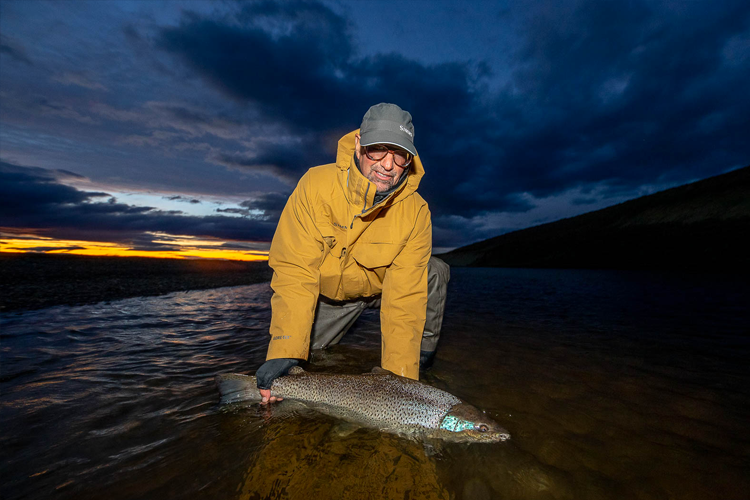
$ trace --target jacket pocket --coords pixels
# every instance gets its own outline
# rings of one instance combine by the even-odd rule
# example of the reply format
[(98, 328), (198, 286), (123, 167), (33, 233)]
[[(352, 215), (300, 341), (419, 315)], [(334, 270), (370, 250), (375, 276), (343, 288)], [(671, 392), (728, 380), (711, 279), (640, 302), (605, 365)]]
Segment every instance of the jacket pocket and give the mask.
[(401, 249), (400, 245), (391, 243), (361, 242), (352, 250), (352, 256), (357, 263), (361, 266), (368, 269), (373, 269), (381, 267), (386, 267), (391, 265)]

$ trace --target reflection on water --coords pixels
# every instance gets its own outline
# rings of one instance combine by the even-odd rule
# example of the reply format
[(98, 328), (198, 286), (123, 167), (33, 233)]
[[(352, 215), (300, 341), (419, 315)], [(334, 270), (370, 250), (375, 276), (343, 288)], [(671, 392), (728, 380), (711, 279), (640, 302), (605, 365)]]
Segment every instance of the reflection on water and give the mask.
[[(250, 372), (262, 363), (266, 351), (270, 290), (266, 284), (134, 299), (82, 307), (58, 307), (18, 314), (0, 313), (1, 395), (0, 473), (3, 499), (38, 498), (331, 498), (612, 499), (745, 499), (750, 486), (750, 372), (746, 363), (750, 352), (750, 288), (744, 279), (718, 276), (596, 271), (455, 269), (453, 273), (438, 359), (425, 380), (483, 409), (512, 433), (512, 441), (491, 445), (427, 444), (346, 424), (287, 400), (271, 409), (254, 405), (219, 408), (212, 378), (216, 372)], [(369, 371), (379, 360), (378, 312), (370, 310), (340, 345), (315, 356), (309, 370), (349, 373)]]
[(253, 456), (242, 484), (239, 497), (243, 499), (254, 498), (397, 498), (446, 499), (451, 498), (438, 479), (434, 461), (429, 458), (420, 444), (390, 435), (381, 435), (375, 430), (340, 428), (341, 424), (331, 420), (317, 418), (303, 413), (299, 418), (282, 421), (274, 418), (264, 430), (263, 439), (267, 444)]

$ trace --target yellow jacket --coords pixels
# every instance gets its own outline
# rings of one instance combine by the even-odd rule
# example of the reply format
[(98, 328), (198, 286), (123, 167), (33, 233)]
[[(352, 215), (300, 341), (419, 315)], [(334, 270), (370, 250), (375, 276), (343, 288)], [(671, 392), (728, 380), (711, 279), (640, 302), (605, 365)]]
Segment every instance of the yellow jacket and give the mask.
[(274, 272), (271, 284), (274, 294), (271, 301), (272, 315), (267, 359), (286, 358), (307, 359), (312, 325), (319, 294), (334, 300), (344, 300), (381, 294), (381, 363), (383, 368), (409, 378), (418, 379), (420, 345), (425, 321), (427, 297), (427, 267), (432, 249), (431, 215), (426, 202), (416, 191), (424, 172), (419, 156), (414, 158), (406, 180), (396, 192), (373, 207), (376, 186), (364, 177), (353, 161), (356, 129), (339, 140), (336, 163), (311, 168), (301, 179), (284, 208), (270, 248), (269, 263)]

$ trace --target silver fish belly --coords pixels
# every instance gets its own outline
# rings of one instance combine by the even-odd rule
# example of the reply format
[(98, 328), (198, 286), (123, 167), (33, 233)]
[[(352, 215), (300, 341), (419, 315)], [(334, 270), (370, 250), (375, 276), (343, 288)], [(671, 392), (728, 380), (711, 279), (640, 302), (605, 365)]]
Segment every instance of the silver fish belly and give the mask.
[[(271, 389), (272, 396), (287, 398), (323, 406), (329, 414), (364, 425), (387, 431), (464, 442), (495, 442), (509, 439), (509, 433), (476, 408), (463, 402), (454, 395), (423, 383), (383, 371), (358, 375), (338, 375), (307, 372), (296, 366), (288, 375), (275, 380)], [(224, 403), (252, 400), (260, 400), (255, 377), (235, 374), (217, 375), (216, 381)]]

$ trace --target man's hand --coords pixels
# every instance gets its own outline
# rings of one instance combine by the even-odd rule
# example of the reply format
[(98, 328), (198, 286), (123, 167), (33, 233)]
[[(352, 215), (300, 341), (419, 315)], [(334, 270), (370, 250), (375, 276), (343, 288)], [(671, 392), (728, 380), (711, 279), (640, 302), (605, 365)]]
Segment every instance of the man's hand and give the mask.
[(283, 400), (283, 398), (278, 398), (270, 395), (271, 392), (270, 389), (260, 389), (259, 391), (261, 395), (261, 404), (263, 405)]
[(279, 358), (266, 361), (256, 372), (257, 386), (261, 396), (261, 404), (266, 404), (281, 401), (283, 398), (271, 396), (271, 387), (275, 379), (287, 374), (290, 369), (298, 364), (299, 360), (288, 358)]

